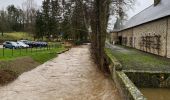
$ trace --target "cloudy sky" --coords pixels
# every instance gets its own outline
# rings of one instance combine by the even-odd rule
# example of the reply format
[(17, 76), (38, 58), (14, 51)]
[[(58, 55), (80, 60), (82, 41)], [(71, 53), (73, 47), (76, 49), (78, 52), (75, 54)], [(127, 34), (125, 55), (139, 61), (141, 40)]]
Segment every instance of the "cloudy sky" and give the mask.
[[(9, 5), (13, 4), (17, 6), (21, 6), (24, 1), (27, 1), (25, 0), (0, 0), (0, 9), (5, 8)], [(39, 7), (41, 5), (43, 0), (34, 0), (37, 4)]]
[(133, 16), (143, 10), (148, 7), (154, 3), (154, 0), (136, 0), (136, 2), (133, 10), (130, 10), (128, 14), (129, 16), (129, 18)]
[[(133, 9), (128, 11), (128, 18), (130, 18), (141, 11), (153, 4), (154, 0), (136, 0), (136, 1), (135, 5)], [(13, 4), (17, 6), (21, 6), (21, 4), (26, 0), (0, 0), (0, 9), (5, 8), (9, 5)], [(38, 4), (36, 5), (41, 6), (43, 0), (33, 0)], [(111, 25), (110, 24), (111, 30), (115, 21), (113, 20), (112, 19), (110, 23), (114, 23)]]
[[(155, 0), (136, 0), (136, 3), (133, 10), (129, 11), (129, 17), (130, 17), (134, 15), (144, 9), (154, 3), (152, 2)], [(5, 7), (11, 4), (13, 4), (17, 6), (21, 6), (22, 2), (26, 1), (24, 0), (0, 0), (0, 8), (7, 8)], [(40, 6), (43, 0), (33, 0)]]
[[(135, 4), (132, 10), (131, 8), (128, 12), (128, 19), (129, 19), (138, 13), (150, 6), (154, 3), (154, 0), (136, 0)], [(113, 16), (112, 18), (109, 22), (108, 31), (112, 31), (114, 26), (115, 20), (115, 19)]]

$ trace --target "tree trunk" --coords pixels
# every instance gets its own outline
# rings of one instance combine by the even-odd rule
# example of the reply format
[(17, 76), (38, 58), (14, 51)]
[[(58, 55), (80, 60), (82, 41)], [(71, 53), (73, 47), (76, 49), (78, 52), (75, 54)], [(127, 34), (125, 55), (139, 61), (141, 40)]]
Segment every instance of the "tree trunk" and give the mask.
[(96, 21), (92, 23), (94, 24), (95, 22), (95, 26), (93, 25), (92, 24), (93, 28), (92, 29), (93, 31), (92, 40), (93, 38), (92, 43), (92, 47), (93, 51), (92, 51), (94, 55), (99, 68), (103, 71), (105, 71), (104, 60), (104, 50), (105, 46), (106, 32), (108, 20), (107, 17), (108, 19), (109, 6), (108, 8), (109, 4), (108, 2), (111, 0), (95, 0), (95, 14), (96, 18), (95, 16), (96, 20), (95, 18)]
[(4, 36), (4, 33), (3, 30), (1, 35)]

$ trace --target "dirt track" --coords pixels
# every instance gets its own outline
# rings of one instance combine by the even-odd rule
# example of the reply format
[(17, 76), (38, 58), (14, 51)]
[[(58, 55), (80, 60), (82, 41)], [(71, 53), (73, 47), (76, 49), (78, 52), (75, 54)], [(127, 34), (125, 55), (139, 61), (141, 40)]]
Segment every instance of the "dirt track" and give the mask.
[(25, 73), (20, 76), (17, 80), (10, 84), (6, 86), (0, 87), (0, 100), (120, 100), (117, 90), (111, 80), (103, 75), (97, 68), (95, 64), (91, 60), (89, 52), (88, 45), (83, 45), (85, 46), (76, 47), (65, 53), (60, 55), (56, 58), (50, 61), (49, 61), (33, 70)]

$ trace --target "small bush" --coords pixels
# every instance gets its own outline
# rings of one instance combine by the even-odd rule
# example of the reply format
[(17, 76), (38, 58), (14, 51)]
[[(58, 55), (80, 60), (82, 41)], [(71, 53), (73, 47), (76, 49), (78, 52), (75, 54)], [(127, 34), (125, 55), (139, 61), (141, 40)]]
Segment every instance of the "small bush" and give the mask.
[(78, 45), (82, 45), (84, 43), (89, 43), (89, 41), (87, 40), (77, 40), (73, 42), (75, 43), (73, 44)]

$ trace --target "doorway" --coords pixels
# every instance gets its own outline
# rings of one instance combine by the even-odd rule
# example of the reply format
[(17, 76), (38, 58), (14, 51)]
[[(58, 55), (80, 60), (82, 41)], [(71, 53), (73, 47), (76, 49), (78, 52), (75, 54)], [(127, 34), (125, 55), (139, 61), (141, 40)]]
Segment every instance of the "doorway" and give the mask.
[(122, 45), (122, 36), (119, 36), (118, 39), (119, 39), (118, 44), (121, 45)]

